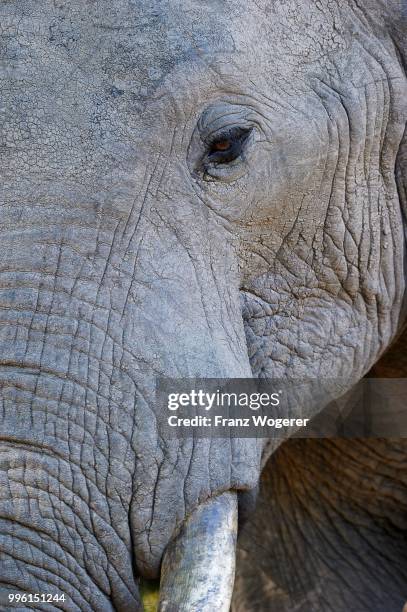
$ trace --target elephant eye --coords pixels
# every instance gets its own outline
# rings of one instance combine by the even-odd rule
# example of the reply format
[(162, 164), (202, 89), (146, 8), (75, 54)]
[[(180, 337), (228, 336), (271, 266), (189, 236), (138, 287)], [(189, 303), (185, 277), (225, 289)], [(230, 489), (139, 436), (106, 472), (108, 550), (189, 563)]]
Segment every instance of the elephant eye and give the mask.
[(232, 141), (229, 139), (225, 140), (222, 140), (215, 143), (212, 147), (212, 151), (216, 152), (221, 151), (227, 151), (232, 145)]
[(209, 162), (217, 164), (227, 164), (237, 159), (242, 153), (246, 142), (251, 131), (250, 129), (235, 128), (226, 133), (218, 134), (209, 144), (209, 149), (207, 159)]

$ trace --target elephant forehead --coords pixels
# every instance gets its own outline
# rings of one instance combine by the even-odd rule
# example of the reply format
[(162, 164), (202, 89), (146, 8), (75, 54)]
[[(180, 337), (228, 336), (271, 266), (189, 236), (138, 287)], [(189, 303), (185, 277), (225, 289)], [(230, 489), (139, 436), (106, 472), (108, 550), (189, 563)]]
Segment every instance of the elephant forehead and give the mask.
[(14, 115), (21, 114), (23, 119), (29, 115), (36, 121), (37, 108), (48, 113), (47, 123), (55, 123), (49, 113), (59, 118), (59, 131), (61, 124), (71, 119), (64, 117), (71, 107), (78, 120), (86, 107), (96, 111), (98, 121), (103, 121), (108, 113), (111, 122), (115, 121), (115, 105), (111, 108), (111, 98), (118, 99), (123, 93), (127, 93), (125, 111), (129, 117), (134, 117), (171, 72), (182, 64), (190, 64), (220, 53), (230, 56), (234, 49), (233, 18), (238, 16), (240, 4), (211, 0), (205, 4), (191, 0), (182, 1), (174, 0), (114, 0), (70, 0), (44, 0), (40, 6), (33, 0), (12, 1), (0, 6), (0, 18), (4, 34), (0, 51), (0, 78), (5, 85), (6, 107), (11, 102)]
[[(230, 59), (233, 53), (250, 57), (254, 66), (270, 68), (270, 55), (274, 63), (287, 66), (287, 61), (297, 63), (310, 62), (324, 52), (340, 47), (340, 20), (338, 4), (325, 0), (315, 3), (293, 0), (209, 0), (204, 3), (194, 0), (92, 0), (85, 2), (78, 0), (44, 0), (40, 6), (33, 0), (14, 0), (0, 7), (0, 14), (5, 31), (5, 56), (7, 60), (24, 60), (25, 65), (41, 60), (43, 69), (48, 66), (50, 73), (60, 67), (63, 75), (65, 66), (71, 67), (72, 76), (76, 77), (75, 66), (92, 78), (86, 82), (88, 88), (99, 78), (111, 77), (138, 86), (140, 94), (147, 94), (175, 67), (184, 62), (225, 55)], [(246, 63), (239, 60), (240, 69)]]
[(41, 11), (35, 0), (21, 0), (21, 2), (11, 2), (0, 8), (0, 14), (9, 34), (9, 44), (14, 47), (14, 58), (41, 55), (44, 62), (49, 58), (54, 64), (74, 61), (86, 71), (124, 74), (130, 74), (141, 83), (157, 80), (182, 61), (207, 53), (228, 52), (233, 51), (233, 18), (240, 15), (245, 3), (213, 0), (203, 3), (192, 0), (181, 1), (173, 0), (114, 0), (90, 0), (86, 2), (79, 0), (47, 0), (41, 3)]
[[(96, 27), (110, 33), (110, 42), (102, 41), (105, 46), (105, 57), (102, 69), (114, 79), (132, 85), (140, 98), (147, 97), (162, 83), (167, 75), (183, 64), (191, 64), (215, 57), (221, 54), (230, 57), (235, 51), (234, 20), (240, 13), (237, 2), (233, 10), (231, 3), (214, 0), (204, 4), (200, 2), (190, 1), (160, 2), (156, 0), (145, 3), (140, 0), (119, 3), (122, 12), (114, 11), (107, 16), (100, 15), (101, 20)], [(99, 32), (96, 37), (100, 40)]]
[[(168, 90), (165, 83), (171, 79), (171, 92), (180, 90), (183, 106), (189, 99), (201, 99), (206, 104), (208, 83), (217, 91), (223, 82), (217, 78), (224, 70), (236, 78), (231, 89), (238, 93), (255, 83), (256, 88), (271, 93), (282, 74), (284, 92), (293, 81), (289, 76), (303, 61), (302, 47), (307, 47), (307, 62), (324, 55), (320, 45), (334, 46), (338, 37), (330, 36), (331, 29), (339, 30), (339, 20), (332, 13), (329, 0), (321, 0), (316, 11), (313, 3), (303, 4), (303, 0), (209, 0), (204, 3), (194, 0), (70, 0), (44, 0), (40, 4), (35, 0), (14, 0), (0, 5), (0, 16), (3, 33), (0, 67), (5, 118), (3, 123), (4, 139), (10, 143), (2, 169), (13, 178), (16, 167), (32, 181), (46, 172), (59, 180), (74, 176), (84, 185), (86, 176), (107, 175), (106, 166), (125, 159), (132, 174), (133, 160), (141, 151), (139, 143), (134, 144), (137, 135), (147, 133), (152, 122), (144, 123), (143, 112), (156, 93), (159, 99), (163, 90), (165, 116), (172, 109), (166, 102)], [(327, 34), (320, 38), (311, 35), (311, 23)], [(194, 74), (197, 96), (191, 94), (190, 74)], [(33, 174), (33, 163), (41, 168), (41, 174)], [(198, 111), (192, 107), (186, 114), (195, 115)], [(153, 117), (155, 124), (160, 127), (160, 122)]]

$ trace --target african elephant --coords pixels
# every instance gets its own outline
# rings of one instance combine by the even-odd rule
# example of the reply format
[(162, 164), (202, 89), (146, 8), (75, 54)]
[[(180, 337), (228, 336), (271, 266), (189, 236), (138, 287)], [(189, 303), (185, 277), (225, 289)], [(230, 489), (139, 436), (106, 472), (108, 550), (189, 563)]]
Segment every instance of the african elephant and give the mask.
[[(65, 594), (65, 601), (24, 603), (19, 608), (82, 610), (139, 610), (138, 579), (159, 577), (162, 556), (175, 535), (185, 531), (182, 547), (191, 548), (189, 523), (213, 510), (213, 530), (218, 536), (235, 515), (236, 497), (250, 524), (251, 504), (265, 461), (280, 474), (287, 447), (251, 439), (166, 440), (158, 435), (154, 405), (156, 378), (342, 378), (349, 389), (369, 371), (400, 333), (405, 316), (406, 118), (406, 18), (404, 2), (394, 0), (237, 0), (3, 0), (0, 6), (1, 40), (1, 81), (0, 354), (1, 419), (0, 492), (0, 584), (6, 610), (8, 592)], [(362, 598), (354, 584), (332, 577), (290, 602), (280, 598), (245, 603), (245, 610), (348, 610), (386, 612), (406, 599), (406, 591), (387, 592), (385, 574), (393, 570), (393, 558), (381, 557), (382, 580), (365, 580)], [(223, 583), (216, 544), (206, 551), (207, 581), (179, 594), (176, 582), (185, 570), (174, 563), (163, 611), (228, 610), (231, 582)], [(297, 459), (333, 453), (327, 442), (314, 440)], [(405, 508), (405, 480), (389, 477), (396, 499)], [(280, 548), (297, 555), (290, 530), (281, 529)], [(379, 527), (394, 527), (390, 520), (362, 533), (374, 549)], [(396, 446), (383, 466), (387, 474), (394, 469)], [(356, 441), (348, 453), (356, 458), (366, 451)], [(306, 530), (299, 530), (300, 549), (310, 545)], [(240, 570), (236, 593), (248, 593)], [(355, 551), (348, 564), (364, 565)], [(204, 594), (198, 605), (193, 597), (198, 586)], [(303, 498), (310, 506), (319, 501), (310, 495)]]

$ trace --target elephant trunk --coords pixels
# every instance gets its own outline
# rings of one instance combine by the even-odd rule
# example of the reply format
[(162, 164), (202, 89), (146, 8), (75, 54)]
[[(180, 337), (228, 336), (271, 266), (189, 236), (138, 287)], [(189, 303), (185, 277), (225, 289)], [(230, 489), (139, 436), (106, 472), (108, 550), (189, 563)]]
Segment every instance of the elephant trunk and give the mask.
[(201, 505), (187, 518), (178, 534), (169, 544), (164, 555), (161, 572), (160, 599), (158, 610), (162, 612), (204, 612), (208, 611), (227, 612), (230, 608), (235, 569), (235, 553), (237, 529), (237, 496), (235, 492), (226, 492)]

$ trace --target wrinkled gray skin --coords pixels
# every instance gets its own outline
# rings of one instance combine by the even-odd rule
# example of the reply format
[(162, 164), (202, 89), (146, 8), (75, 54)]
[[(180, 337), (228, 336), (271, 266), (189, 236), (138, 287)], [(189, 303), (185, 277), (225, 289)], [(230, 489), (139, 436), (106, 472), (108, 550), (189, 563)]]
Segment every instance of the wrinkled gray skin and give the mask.
[[(1, 429), (0, 482), (1, 578), (3, 591), (65, 592), (67, 610), (136, 610), (139, 606), (137, 576), (157, 577), (164, 549), (185, 518), (200, 503), (227, 490), (246, 491), (256, 487), (262, 463), (273, 450), (251, 440), (169, 441), (158, 438), (154, 408), (155, 377), (342, 376), (350, 387), (367, 372), (396, 335), (403, 321), (403, 297), (405, 292), (402, 139), (405, 128), (407, 83), (402, 49), (406, 14), (400, 2), (329, 0), (146, 1), (142, 0), (8, 0), (1, 2), (1, 94), (0, 341)], [(210, 136), (233, 126), (252, 130), (240, 158), (226, 165), (206, 164)], [(353, 610), (373, 610), (360, 604), (355, 589)], [(331, 610), (328, 598), (313, 610)], [(310, 610), (305, 596), (297, 610)], [(395, 180), (397, 155), (399, 183)]]

